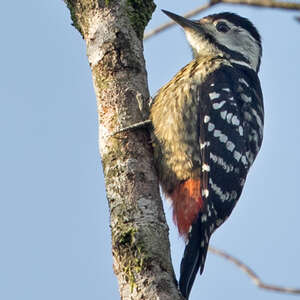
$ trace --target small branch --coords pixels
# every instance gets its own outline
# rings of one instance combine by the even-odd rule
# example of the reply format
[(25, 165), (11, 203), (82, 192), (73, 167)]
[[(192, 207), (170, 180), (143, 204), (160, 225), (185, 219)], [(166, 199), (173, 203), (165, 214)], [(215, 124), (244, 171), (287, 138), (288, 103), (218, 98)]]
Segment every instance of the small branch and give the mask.
[(300, 3), (296, 3), (280, 1), (268, 0), (215, 0), (217, 1), (212, 1), (216, 3), (214, 4), (223, 3), (236, 4), (253, 6), (270, 8), (274, 8), (290, 10), (300, 10)]
[[(211, 0), (206, 4), (193, 10), (189, 12), (184, 15), (185, 18), (189, 18), (217, 4), (225, 3), (226, 4), (235, 4), (252, 6), (270, 8), (274, 8), (290, 10), (300, 10), (300, 3), (282, 2), (270, 0)], [(174, 25), (175, 25), (175, 21), (171, 21), (161, 25), (156, 28), (145, 33), (144, 40), (146, 40), (155, 35), (165, 30)]]
[(134, 124), (130, 126), (125, 127), (117, 131), (113, 132), (110, 136), (112, 137), (116, 135), (127, 131), (139, 129), (145, 128), (149, 127), (152, 123), (152, 121), (150, 120), (146, 120)]
[(300, 294), (300, 289), (291, 288), (278, 286), (264, 283), (259, 277), (252, 269), (242, 262), (236, 258), (232, 256), (227, 253), (215, 248), (211, 247), (209, 247), (209, 251), (214, 254), (220, 256), (225, 259), (233, 263), (239, 268), (247, 274), (252, 280), (254, 284), (260, 288), (272, 291), (291, 294)]
[[(159, 33), (162, 31), (163, 31), (176, 24), (174, 21), (170, 21), (166, 23), (165, 23), (154, 29), (149, 31), (144, 34), (144, 40), (146, 40), (154, 35)], [(185, 18), (188, 18), (193, 16), (205, 10), (214, 5), (210, 2), (202, 6), (191, 11), (184, 15)]]

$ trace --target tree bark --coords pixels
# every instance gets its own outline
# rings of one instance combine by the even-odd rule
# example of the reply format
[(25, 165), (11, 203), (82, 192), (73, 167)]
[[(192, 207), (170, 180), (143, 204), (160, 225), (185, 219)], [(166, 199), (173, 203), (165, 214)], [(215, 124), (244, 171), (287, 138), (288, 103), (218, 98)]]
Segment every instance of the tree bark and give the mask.
[(118, 279), (121, 299), (182, 299), (177, 289), (175, 277), (171, 262), (168, 230), (159, 193), (158, 182), (153, 163), (153, 157), (148, 130), (127, 131), (114, 137), (110, 136), (114, 131), (143, 120), (147, 114), (147, 102), (149, 97), (142, 42), (144, 28), (150, 19), (155, 6), (151, 0), (108, 0), (104, 1), (94, 0), (65, 0), (70, 11), (73, 24), (79, 31), (86, 42), (88, 59), (92, 72), (92, 76), (97, 99), (99, 122), (99, 145), (106, 185), (106, 192), (110, 210), (110, 222), (112, 237), (112, 250), (114, 262), (114, 270)]

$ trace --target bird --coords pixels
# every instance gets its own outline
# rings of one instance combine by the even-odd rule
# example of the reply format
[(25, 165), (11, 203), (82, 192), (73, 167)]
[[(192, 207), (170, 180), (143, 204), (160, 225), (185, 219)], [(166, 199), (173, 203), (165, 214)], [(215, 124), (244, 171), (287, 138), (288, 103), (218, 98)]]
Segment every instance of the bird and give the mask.
[(193, 54), (193, 59), (185, 66), (166, 84), (159, 90), (152, 101), (150, 112), (150, 118), (152, 126), (152, 142), (154, 154), (154, 161), (162, 191), (171, 202), (173, 210), (173, 218), (180, 235), (184, 238), (185, 248), (180, 267), (179, 289), (182, 295), (188, 300), (197, 272), (203, 273), (210, 238), (213, 233), (230, 215), (241, 195), (249, 171), (261, 147), (263, 137), (264, 115), (263, 96), (258, 76), (262, 54), (261, 36), (255, 26), (246, 18), (230, 12), (224, 12), (210, 15), (198, 20), (191, 20), (162, 9), (165, 14), (182, 27)]

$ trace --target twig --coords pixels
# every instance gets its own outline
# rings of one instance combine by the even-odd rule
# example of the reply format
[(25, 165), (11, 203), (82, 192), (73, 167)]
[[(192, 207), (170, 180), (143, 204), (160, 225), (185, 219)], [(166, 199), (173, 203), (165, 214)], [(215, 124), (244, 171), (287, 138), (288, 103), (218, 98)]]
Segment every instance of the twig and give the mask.
[[(165, 23), (154, 29), (149, 31), (144, 34), (144, 40), (148, 39), (149, 38), (156, 34), (161, 33), (159, 32), (163, 31), (176, 24), (174, 21), (170, 21), (166, 23)], [(184, 15), (185, 18), (188, 18), (193, 16), (205, 10), (214, 5), (212, 2), (208, 2), (208, 3), (191, 11)]]
[(264, 283), (259, 277), (252, 269), (242, 262), (241, 261), (225, 252), (215, 248), (211, 247), (209, 247), (209, 251), (214, 254), (222, 257), (227, 260), (232, 262), (233, 263), (243, 271), (251, 278), (254, 283), (254, 284), (260, 288), (273, 291), (284, 293), (293, 294), (300, 294), (300, 289), (291, 288), (273, 285)]
[(215, 4), (219, 3), (223, 3), (236, 4), (253, 6), (270, 8), (274, 8), (290, 10), (300, 10), (300, 3), (279, 1), (269, 0), (217, 0), (212, 2), (216, 2)]
[(152, 122), (151, 120), (144, 120), (146, 121), (142, 121), (134, 124), (127, 127), (125, 127), (117, 131), (112, 133), (110, 136), (111, 137), (115, 136), (116, 135), (127, 131), (139, 129), (148, 127), (149, 126), (153, 123)]
[[(191, 11), (185, 14), (184, 17), (187, 18), (191, 17), (217, 4), (223, 3), (228, 4), (235, 4), (252, 6), (270, 8), (274, 8), (292, 10), (300, 10), (300, 3), (285, 2), (281, 2), (272, 0), (211, 0), (206, 4)], [(167, 29), (175, 24), (174, 20), (161, 25), (156, 28), (145, 33), (144, 40), (146, 40), (155, 35)]]

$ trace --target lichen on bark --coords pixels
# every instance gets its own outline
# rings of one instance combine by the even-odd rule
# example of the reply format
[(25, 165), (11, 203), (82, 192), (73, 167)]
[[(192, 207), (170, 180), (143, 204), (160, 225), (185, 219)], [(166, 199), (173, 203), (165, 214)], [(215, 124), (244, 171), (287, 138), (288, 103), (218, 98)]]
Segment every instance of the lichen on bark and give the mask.
[(79, 31), (83, 38), (85, 38), (85, 36), (88, 31), (90, 14), (94, 11), (103, 8), (105, 5), (101, 3), (103, 1), (95, 0), (64, 0), (67, 6), (70, 11), (70, 15), (72, 22), (71, 26), (73, 26)]

